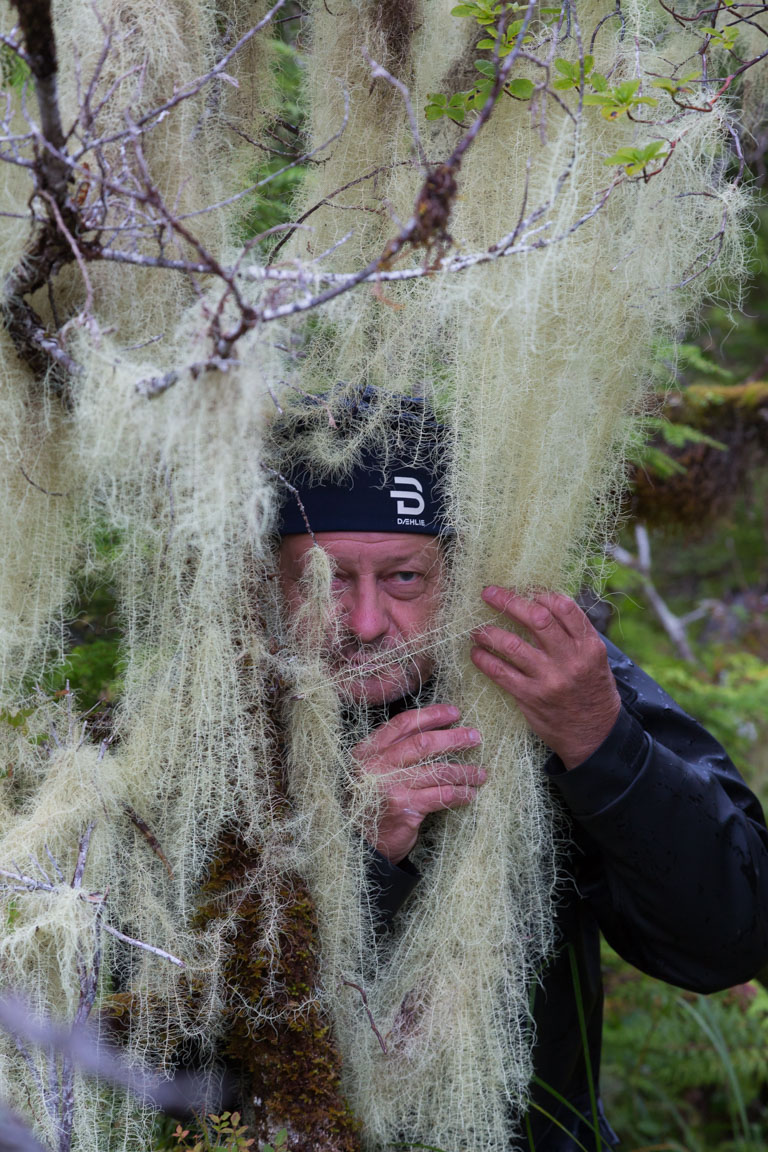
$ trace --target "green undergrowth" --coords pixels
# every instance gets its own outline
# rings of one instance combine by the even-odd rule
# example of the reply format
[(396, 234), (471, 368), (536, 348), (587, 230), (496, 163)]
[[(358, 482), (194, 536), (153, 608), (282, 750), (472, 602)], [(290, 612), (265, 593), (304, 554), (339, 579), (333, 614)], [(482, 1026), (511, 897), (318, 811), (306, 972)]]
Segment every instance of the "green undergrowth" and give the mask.
[(167, 1119), (158, 1124), (157, 1138), (150, 1152), (281, 1152), (285, 1147), (285, 1130), (280, 1131), (273, 1145), (263, 1144), (257, 1149), (256, 1140), (248, 1135), (248, 1127), (244, 1125), (238, 1112), (223, 1111), (219, 1114), (209, 1114), (206, 1118), (198, 1117), (183, 1124)]
[(273, 250), (286, 233), (280, 227), (293, 219), (292, 206), (297, 192), (304, 178), (305, 162), (300, 162), (306, 148), (305, 131), (306, 109), (303, 103), (302, 76), (298, 52), (288, 38), (272, 40), (272, 67), (278, 104), (264, 127), (261, 158), (248, 172), (248, 184), (259, 185), (245, 201), (236, 226), (237, 239), (244, 243), (260, 237), (259, 245), (264, 255)]
[(91, 714), (93, 727), (95, 715), (109, 712), (121, 693), (123, 669), (121, 647), (123, 635), (114, 588), (104, 581), (83, 578), (78, 584), (73, 600), (71, 614), (66, 622), (65, 659), (51, 666), (37, 686), (44, 694), (54, 696), (67, 691), (73, 691), (78, 711)]
[(764, 1152), (768, 1142), (768, 991), (755, 982), (706, 997), (688, 993), (641, 975), (604, 944), (603, 963), (606, 991), (602, 1085), (607, 1114), (628, 1152), (661, 1148), (672, 1152)]

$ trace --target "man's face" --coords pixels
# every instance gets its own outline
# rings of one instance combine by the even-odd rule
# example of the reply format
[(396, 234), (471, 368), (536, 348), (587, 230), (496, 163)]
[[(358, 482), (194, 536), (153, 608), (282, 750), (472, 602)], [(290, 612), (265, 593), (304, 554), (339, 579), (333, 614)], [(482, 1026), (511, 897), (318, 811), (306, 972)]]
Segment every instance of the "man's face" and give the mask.
[[(314, 538), (329, 556), (334, 569), (333, 590), (337, 607), (336, 630), (329, 655), (332, 670), (339, 675), (340, 685), (353, 699), (373, 705), (391, 702), (416, 689), (432, 674), (433, 662), (426, 638), (435, 623), (443, 588), (443, 567), (439, 541), (436, 537), (416, 534), (369, 532), (319, 532)], [(300, 583), (307, 554), (314, 545), (307, 535), (287, 535), (281, 541), (279, 559), (281, 586), (289, 614), (297, 611), (303, 603)], [(385, 654), (405, 657), (387, 664)]]

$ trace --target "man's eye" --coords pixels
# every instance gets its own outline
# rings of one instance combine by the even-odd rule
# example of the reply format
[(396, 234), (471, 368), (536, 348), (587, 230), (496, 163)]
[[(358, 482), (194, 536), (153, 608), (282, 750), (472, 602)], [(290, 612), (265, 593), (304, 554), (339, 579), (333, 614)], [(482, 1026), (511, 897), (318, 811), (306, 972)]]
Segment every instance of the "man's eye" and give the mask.
[(419, 578), (420, 574), (416, 572), (406, 570), (397, 572), (394, 574), (394, 578), (400, 583), (411, 583), (416, 582)]

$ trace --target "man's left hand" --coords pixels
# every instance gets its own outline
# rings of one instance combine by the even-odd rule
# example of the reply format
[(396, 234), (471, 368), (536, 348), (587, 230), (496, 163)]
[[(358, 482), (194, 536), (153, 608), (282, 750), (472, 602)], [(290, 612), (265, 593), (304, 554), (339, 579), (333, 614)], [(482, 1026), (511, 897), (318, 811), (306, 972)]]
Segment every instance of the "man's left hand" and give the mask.
[(533, 731), (559, 756), (567, 770), (586, 760), (610, 733), (622, 706), (603, 642), (584, 612), (569, 598), (549, 591), (526, 598), (513, 591), (493, 586), (483, 589), (484, 602), (527, 631), (529, 642), (504, 628), (488, 624), (473, 631), (471, 657), (477, 668), (513, 697)]

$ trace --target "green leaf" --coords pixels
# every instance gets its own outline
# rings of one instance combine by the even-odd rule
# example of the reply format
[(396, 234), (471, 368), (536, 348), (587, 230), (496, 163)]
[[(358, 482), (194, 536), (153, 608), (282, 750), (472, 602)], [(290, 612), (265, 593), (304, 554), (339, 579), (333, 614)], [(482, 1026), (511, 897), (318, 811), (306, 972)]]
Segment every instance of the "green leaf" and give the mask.
[(22, 89), (30, 74), (30, 70), (27, 64), (6, 44), (0, 44), (0, 87), (10, 87), (18, 90)]
[(669, 78), (663, 78), (652, 81), (652, 85), (653, 87), (662, 89), (672, 95), (677, 93), (681, 89), (681, 85), (676, 81)]
[(428, 100), (424, 110), (425, 118), (430, 121), (440, 120), (444, 115), (449, 113), (447, 97), (444, 94), (439, 93), (435, 94), (428, 94), (427, 98)]
[(613, 93), (617, 102), (628, 105), (634, 96), (640, 84), (640, 80), (634, 80), (622, 82), (613, 89)]
[(484, 75), (492, 79), (495, 78), (495, 68), (492, 62), (484, 60), (475, 60), (474, 63), (475, 68)]
[[(557, 71), (570, 79), (574, 79), (574, 66), (568, 61), (562, 58), (558, 58), (554, 60), (554, 65)], [(575, 73), (576, 79), (578, 76), (578, 68)]]
[[(559, 58), (554, 61), (555, 67), (567, 81), (558, 79), (554, 81), (553, 87), (560, 90), (564, 90), (571, 87), (580, 88), (584, 80), (589, 76), (594, 65), (594, 56), (586, 55), (582, 61), (572, 62)], [(600, 77), (604, 87), (608, 87), (604, 79)]]
[(650, 160), (660, 156), (667, 142), (662, 140), (658, 140), (650, 143), (642, 150), (645, 159)]
[(514, 78), (507, 86), (506, 89), (514, 98), (524, 100), (530, 99), (535, 87), (534, 83), (529, 78)]
[(643, 148), (629, 147), (620, 148), (617, 152), (602, 162), (607, 165), (624, 165), (629, 176), (635, 175), (644, 169), (653, 159), (661, 159), (667, 155), (663, 150), (668, 142), (657, 140), (650, 143)]
[[(583, 99), (584, 106), (597, 106), (611, 108), (616, 108), (616, 101), (613, 95), (609, 94), (598, 93), (585, 93)], [(555, 87), (558, 87), (556, 82)]]
[(8, 902), (6, 908), (6, 926), (9, 931), (13, 929), (15, 922), (19, 915), (19, 905), (16, 898), (12, 897)]
[(608, 89), (608, 83), (606, 78), (601, 74), (596, 72), (592, 72), (589, 77), (591, 85), (596, 92), (606, 92)]
[(476, 5), (472, 4), (461, 4), (451, 9), (451, 15), (458, 17), (472, 17), (476, 15)]
[(631, 163), (636, 161), (638, 153), (638, 149), (629, 146), (618, 149), (612, 156), (605, 159), (603, 163), (607, 165), (613, 165)]

